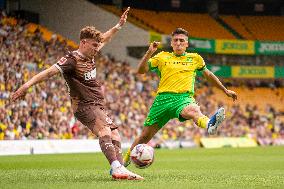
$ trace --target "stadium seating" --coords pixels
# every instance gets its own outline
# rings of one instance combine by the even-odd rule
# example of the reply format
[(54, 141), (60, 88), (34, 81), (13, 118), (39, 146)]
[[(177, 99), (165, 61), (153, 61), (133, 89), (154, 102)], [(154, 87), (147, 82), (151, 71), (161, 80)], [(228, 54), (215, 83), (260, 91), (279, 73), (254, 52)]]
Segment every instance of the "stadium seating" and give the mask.
[(240, 19), (243, 24), (251, 31), (257, 40), (267, 40), (280, 41), (284, 41), (284, 17), (272, 16), (241, 16)]
[[(227, 29), (222, 26), (211, 17), (207, 14), (182, 13), (180, 12), (158, 12), (147, 10), (135, 9), (131, 9), (130, 16), (131, 17), (130, 21), (142, 28), (148, 30), (152, 30), (164, 34), (170, 34), (174, 28), (178, 27), (182, 27), (189, 31), (192, 37), (206, 38), (221, 39), (235, 39), (235, 36), (230, 33)], [(220, 15), (220, 18), (237, 32), (245, 39), (252, 40), (261, 40), (284, 41), (284, 18), (277, 16), (240, 16), (240, 17), (232, 15)], [(101, 5), (101, 7), (115, 14), (120, 15), (121, 11), (113, 6), (105, 5)]]
[[(129, 14), (130, 15), (128, 19), (128, 21), (132, 22), (133, 23), (139, 27), (144, 29), (147, 30), (154, 30), (149, 26), (148, 26), (140, 21), (138, 20), (140, 19), (135, 18), (132, 13), (131, 11)], [(114, 6), (105, 5), (101, 5), (99, 6), (106, 10), (113, 13), (114, 14), (119, 16), (122, 13), (121, 10), (120, 10)]]
[[(27, 26), (27, 28), (28, 32), (33, 33), (38, 29), (42, 34), (43, 39), (47, 41), (50, 41), (52, 37), (53, 34), (55, 34), (46, 28), (37, 24), (31, 23), (30, 22)], [(66, 40), (68, 46), (71, 46), (72, 48), (76, 48), (79, 46), (73, 41), (64, 39), (61, 35), (57, 34), (56, 35), (56, 36), (60, 42), (61, 41)]]
[(284, 18), (279, 16), (243, 16), (225, 15), (221, 15), (220, 18), (222, 19), (246, 39), (253, 40), (262, 40), (283, 41), (284, 39)]
[(251, 32), (247, 27), (246, 29), (246, 25), (243, 23), (241, 21), (237, 16), (231, 15), (221, 15), (220, 18), (224, 21), (240, 34), (240, 35), (245, 38), (243, 39), (248, 39), (252, 40), (255, 39), (254, 34), (255, 33), (251, 33)]
[[(182, 27), (190, 32), (190, 35), (194, 37), (206, 38), (227, 39), (235, 39), (235, 37), (212, 18), (207, 14), (194, 14), (175, 12), (158, 12), (146, 10), (136, 9), (131, 9), (130, 16), (136, 19), (136, 21), (134, 24), (140, 23), (140, 27), (142, 23), (145, 27), (160, 33), (166, 34), (170, 34), (174, 28), (178, 27)], [(102, 7), (118, 15), (121, 14), (119, 10), (113, 6), (103, 5)]]
[(284, 112), (283, 99), (284, 101), (284, 88), (277, 88), (273, 89), (267, 88), (262, 88), (260, 87), (251, 89), (245, 86), (243, 87), (232, 87), (231, 90), (237, 91), (238, 95), (238, 101), (234, 102), (229, 98), (226, 98), (223, 92), (215, 88), (213, 89), (214, 95), (212, 95), (212, 100), (216, 102), (220, 101), (220, 99), (222, 99), (221, 101), (225, 104), (231, 107), (234, 105), (238, 105), (241, 107), (242, 111), (245, 111), (246, 105), (257, 106), (260, 113), (265, 115), (267, 106), (270, 105), (275, 108), (276, 112)]
[[(29, 90), (24, 100), (11, 104), (8, 100), (11, 93), (35, 74), (55, 63), (65, 53), (66, 43), (56, 38), (49, 38), (50, 34), (39, 26), (28, 24), (18, 24), (14, 22), (1, 22), (1, 29), (5, 30), (8, 35), (4, 37), (0, 36), (0, 40), (3, 40), (0, 58), (0, 140), (7, 139), (70, 139), (95, 138), (88, 129), (75, 120), (63, 79), (59, 76), (37, 85)], [(244, 84), (240, 87), (232, 87), (239, 95), (239, 100), (234, 103), (219, 90), (207, 86), (207, 82), (202, 79), (197, 83), (196, 99), (200, 106), (203, 113), (211, 116), (218, 106), (222, 105), (226, 107), (228, 117), (219, 132), (221, 136), (256, 136), (256, 140), (264, 136), (258, 134), (258, 129), (266, 128), (266, 137), (277, 137), (284, 133), (284, 118), (280, 115), (283, 110), (284, 88), (260, 88), (256, 85), (248, 87)], [(120, 62), (109, 56), (100, 56), (97, 60), (98, 71), (107, 68), (106, 72), (98, 72), (98, 78), (104, 83), (103, 88), (105, 92), (106, 106), (110, 116), (119, 127), (123, 140), (131, 140), (141, 131), (143, 123), (154, 97), (158, 79), (156, 75), (137, 76), (129, 64)], [(171, 120), (158, 136), (158, 141), (169, 140), (189, 139), (198, 141), (200, 137), (207, 136), (206, 130), (193, 127), (193, 122), (180, 123), (176, 120)], [(126, 89), (121, 92), (121, 88)]]

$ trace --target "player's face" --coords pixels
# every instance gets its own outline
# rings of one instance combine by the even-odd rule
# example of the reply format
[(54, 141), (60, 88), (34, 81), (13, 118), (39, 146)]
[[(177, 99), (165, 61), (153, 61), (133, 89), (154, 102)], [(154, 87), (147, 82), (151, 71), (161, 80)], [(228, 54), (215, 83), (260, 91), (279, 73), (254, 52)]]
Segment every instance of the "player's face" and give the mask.
[(98, 53), (100, 45), (101, 45), (101, 42), (96, 41), (98, 40), (92, 39), (84, 39), (83, 43), (84, 53), (86, 56), (91, 57), (95, 56)]
[(171, 45), (175, 54), (183, 54), (186, 50), (188, 46), (188, 37), (186, 35), (182, 34), (177, 34), (173, 36), (171, 41)]

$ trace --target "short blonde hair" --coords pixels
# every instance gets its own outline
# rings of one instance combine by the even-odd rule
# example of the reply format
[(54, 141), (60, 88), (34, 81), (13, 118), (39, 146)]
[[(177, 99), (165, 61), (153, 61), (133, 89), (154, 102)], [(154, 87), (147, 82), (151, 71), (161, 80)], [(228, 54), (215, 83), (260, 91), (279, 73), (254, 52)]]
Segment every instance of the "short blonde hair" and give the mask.
[(93, 26), (87, 26), (83, 28), (82, 28), (80, 32), (80, 40), (85, 39), (95, 39), (95, 40), (100, 42), (102, 39), (102, 33)]

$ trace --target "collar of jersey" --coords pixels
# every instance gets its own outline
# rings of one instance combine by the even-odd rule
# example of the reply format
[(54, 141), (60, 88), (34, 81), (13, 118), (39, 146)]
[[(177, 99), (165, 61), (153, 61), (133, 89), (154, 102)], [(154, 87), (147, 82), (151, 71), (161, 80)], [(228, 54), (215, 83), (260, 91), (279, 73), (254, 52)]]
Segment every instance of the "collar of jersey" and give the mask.
[(186, 52), (182, 53), (184, 54), (178, 55), (173, 52), (172, 53), (173, 55), (177, 57), (185, 56), (186, 54)]
[(87, 57), (77, 50), (75, 51), (79, 56), (79, 57), (83, 59), (84, 60), (91, 61), (93, 60)]

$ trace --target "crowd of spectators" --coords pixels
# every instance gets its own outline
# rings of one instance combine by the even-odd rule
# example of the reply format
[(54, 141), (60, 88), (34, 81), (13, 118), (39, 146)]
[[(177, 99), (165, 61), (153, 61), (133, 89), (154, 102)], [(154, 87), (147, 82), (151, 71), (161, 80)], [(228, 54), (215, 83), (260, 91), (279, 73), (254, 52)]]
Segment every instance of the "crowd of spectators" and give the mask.
[[(38, 30), (33, 33), (29, 33), (27, 29), (27, 24), (19, 19), (15, 25), (5, 22), (5, 18), (2, 18), (0, 24), (0, 45), (1, 49), (0, 54), (0, 140), (54, 139), (87, 139), (96, 138), (88, 129), (75, 119), (71, 106), (64, 79), (59, 75), (52, 78), (47, 81), (30, 88), (25, 98), (13, 103), (9, 101), (11, 93), (33, 76), (40, 71), (47, 68), (53, 64), (66, 53), (68, 48), (64, 41), (59, 41), (56, 35), (49, 41), (44, 41), (41, 34)], [(141, 131), (146, 116), (155, 96), (155, 90), (158, 85), (158, 78), (155, 74), (141, 75), (137, 75), (132, 67), (126, 62), (118, 61), (109, 55), (100, 55), (96, 60), (98, 72), (98, 78), (103, 84), (102, 88), (106, 101), (106, 108), (110, 116), (119, 127), (123, 141), (132, 141)], [(276, 144), (276, 139), (284, 139), (284, 124), (278, 117), (278, 112), (272, 107), (268, 107), (265, 114), (260, 114), (257, 106), (252, 106), (248, 105), (244, 111), (237, 105), (230, 107), (222, 103), (222, 99), (219, 101), (214, 101), (209, 97), (214, 94), (211, 89), (202, 79), (197, 79), (197, 88), (201, 87), (205, 89), (202, 93), (195, 97), (205, 115), (211, 115), (218, 106), (223, 105), (228, 111), (226, 120), (219, 132), (219, 136), (239, 137), (246, 136), (255, 139), (260, 143), (264, 145)], [(189, 140), (199, 142), (200, 137), (207, 136), (206, 130), (197, 128), (192, 121), (181, 123), (176, 120), (171, 120), (154, 139), (160, 142), (167, 140)], [(234, 85), (233, 81), (230, 85)]]

